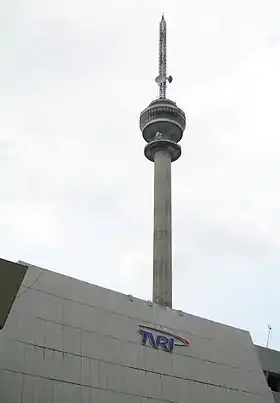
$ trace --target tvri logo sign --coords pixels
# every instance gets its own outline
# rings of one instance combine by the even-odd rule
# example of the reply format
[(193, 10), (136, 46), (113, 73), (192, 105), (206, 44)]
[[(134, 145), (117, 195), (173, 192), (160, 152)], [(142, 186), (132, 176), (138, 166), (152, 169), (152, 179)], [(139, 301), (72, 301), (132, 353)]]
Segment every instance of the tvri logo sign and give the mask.
[(154, 349), (161, 349), (168, 352), (173, 352), (175, 346), (186, 346), (190, 344), (189, 340), (169, 332), (162, 329), (151, 327), (149, 326), (139, 325), (139, 332), (142, 337), (142, 345), (147, 345), (147, 341)]

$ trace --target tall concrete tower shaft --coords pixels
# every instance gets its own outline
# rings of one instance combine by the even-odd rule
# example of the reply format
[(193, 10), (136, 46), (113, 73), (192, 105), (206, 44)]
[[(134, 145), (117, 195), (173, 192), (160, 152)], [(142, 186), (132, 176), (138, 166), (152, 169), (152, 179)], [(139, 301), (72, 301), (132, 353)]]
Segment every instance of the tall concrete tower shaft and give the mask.
[(159, 87), (159, 98), (149, 104), (149, 106), (140, 114), (140, 126), (144, 139), (148, 143), (145, 148), (145, 155), (149, 160), (154, 162), (154, 226), (153, 249), (153, 301), (162, 306), (166, 306), (172, 308), (172, 227), (171, 204), (171, 163), (179, 158), (181, 154), (181, 148), (178, 143), (182, 138), (186, 123), (185, 113), (177, 107), (176, 103), (166, 98), (166, 84), (172, 82), (172, 76), (167, 77), (166, 70), (167, 63), (166, 40), (167, 29), (165, 20), (163, 15), (160, 23), (159, 48), (159, 74), (155, 81)]

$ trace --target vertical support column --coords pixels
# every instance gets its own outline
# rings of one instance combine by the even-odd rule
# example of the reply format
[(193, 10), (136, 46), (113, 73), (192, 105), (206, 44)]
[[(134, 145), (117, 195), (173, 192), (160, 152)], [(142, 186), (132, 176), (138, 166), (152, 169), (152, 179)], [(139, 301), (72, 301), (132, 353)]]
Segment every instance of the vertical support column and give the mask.
[(154, 234), (153, 257), (153, 301), (162, 306), (166, 306), (172, 308), (172, 245), (171, 200), (171, 155), (166, 151), (161, 150), (156, 152), (154, 156)]

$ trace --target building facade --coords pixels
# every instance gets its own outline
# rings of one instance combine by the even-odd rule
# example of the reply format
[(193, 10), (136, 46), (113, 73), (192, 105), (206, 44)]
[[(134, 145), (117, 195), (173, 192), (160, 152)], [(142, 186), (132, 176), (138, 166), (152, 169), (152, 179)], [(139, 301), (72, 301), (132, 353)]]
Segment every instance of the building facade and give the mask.
[(28, 264), (28, 270), (4, 328), (0, 331), (0, 403), (96, 403), (184, 403), (226, 403), (270, 403), (274, 401), (260, 362), (262, 362), (266, 371), (279, 371), (279, 359), (267, 358), (260, 346), (256, 349), (248, 332), (204, 319), (80, 281)]
[(255, 346), (263, 369), (269, 386), (273, 392), (274, 398), (277, 403), (280, 403), (280, 352), (275, 350), (270, 349), (259, 346)]

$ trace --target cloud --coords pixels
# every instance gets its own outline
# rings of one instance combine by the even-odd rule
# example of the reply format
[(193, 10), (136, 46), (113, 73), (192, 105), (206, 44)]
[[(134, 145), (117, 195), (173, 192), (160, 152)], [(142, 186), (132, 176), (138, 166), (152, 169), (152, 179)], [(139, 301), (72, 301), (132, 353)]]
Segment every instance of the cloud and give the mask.
[(4, 7), (5, 13), (0, 17), (4, 33), (1, 38), (0, 85), (0, 163), (1, 199), (0, 222), (2, 229), (0, 237), (1, 256), (13, 260), (23, 260), (98, 284), (151, 300), (152, 282), (153, 167), (143, 156), (144, 143), (138, 125), (140, 111), (156, 96), (157, 54), (158, 22), (164, 8), (168, 24), (168, 68), (174, 79), (167, 92), (188, 114), (188, 126), (182, 142), (183, 155), (173, 166), (174, 307), (250, 330), (256, 342), (262, 343), (266, 340), (267, 322), (274, 328), (271, 347), (280, 348), (280, 334), (275, 323), (277, 317), (276, 304), (278, 289), (280, 201), (278, 179), (280, 170), (279, 157), (280, 148), (278, 111), (280, 88), (280, 50), (278, 41), (270, 40), (277, 33), (280, 13), (278, 2), (268, 0), (265, 5), (238, 1), (226, 3), (222, 1), (209, 2), (202, 0), (193, 3), (177, 0), (171, 3), (142, 1), (137, 7), (128, 1), (107, 1), (100, 3), (84, 0), (79, 3), (61, 0), (44, 3), (30, 0), (23, 4), (15, 0)]

